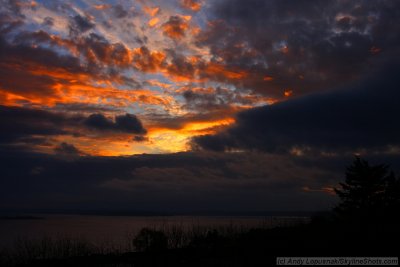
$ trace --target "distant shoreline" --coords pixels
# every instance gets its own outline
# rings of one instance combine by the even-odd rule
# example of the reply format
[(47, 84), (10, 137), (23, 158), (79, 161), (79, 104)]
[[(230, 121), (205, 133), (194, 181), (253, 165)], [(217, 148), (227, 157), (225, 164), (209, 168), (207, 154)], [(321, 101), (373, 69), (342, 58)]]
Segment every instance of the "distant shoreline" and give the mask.
[(40, 220), (45, 219), (45, 217), (33, 216), (0, 216), (0, 220)]
[(163, 212), (141, 211), (98, 211), (94, 210), (90, 211), (61, 210), (60, 211), (44, 210), (37, 210), (39, 211), (3, 212), (3, 215), (0, 215), (0, 219), (43, 219), (43, 215), (70, 215), (93, 216), (116, 216), (139, 217), (167, 217), (182, 216), (205, 217), (311, 217), (318, 214), (323, 214), (328, 211), (270, 211), (248, 212), (235, 212), (213, 211), (187, 212)]

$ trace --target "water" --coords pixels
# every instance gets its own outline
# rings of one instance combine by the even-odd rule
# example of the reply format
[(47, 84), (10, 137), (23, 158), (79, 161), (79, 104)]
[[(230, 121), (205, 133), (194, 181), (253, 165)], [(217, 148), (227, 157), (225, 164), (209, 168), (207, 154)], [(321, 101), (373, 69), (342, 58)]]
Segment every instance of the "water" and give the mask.
[(154, 216), (149, 217), (141, 216), (94, 216), (72, 215), (43, 215), (44, 219), (7, 219), (0, 220), (0, 247), (7, 247), (12, 246), (15, 241), (19, 239), (39, 240), (45, 237), (55, 238), (84, 239), (100, 246), (109, 246), (123, 248), (127, 248), (131, 242), (132, 238), (144, 227), (148, 227), (160, 229), (165, 229), (169, 227), (177, 226), (185, 230), (188, 230), (194, 227), (220, 227), (229, 226), (246, 228), (257, 227), (269, 228), (282, 225), (286, 226), (296, 224), (300, 222), (306, 222), (308, 219), (304, 217), (264, 217), (254, 216), (248, 217), (204, 216), (162, 216), (158, 217)]

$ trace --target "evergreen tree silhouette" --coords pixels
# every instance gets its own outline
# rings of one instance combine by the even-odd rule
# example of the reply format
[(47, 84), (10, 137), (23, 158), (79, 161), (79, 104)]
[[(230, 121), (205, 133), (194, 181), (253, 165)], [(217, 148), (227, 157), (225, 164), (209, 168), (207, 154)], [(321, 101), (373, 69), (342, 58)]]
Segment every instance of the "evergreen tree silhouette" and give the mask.
[(335, 192), (339, 197), (341, 201), (334, 210), (341, 218), (353, 220), (393, 220), (398, 217), (397, 214), (400, 210), (400, 179), (395, 177), (394, 173), (389, 171), (389, 166), (385, 164), (381, 164), (372, 166), (366, 161), (361, 159), (360, 157), (356, 157), (353, 163), (347, 169), (344, 183), (339, 183), (340, 188), (335, 188)]

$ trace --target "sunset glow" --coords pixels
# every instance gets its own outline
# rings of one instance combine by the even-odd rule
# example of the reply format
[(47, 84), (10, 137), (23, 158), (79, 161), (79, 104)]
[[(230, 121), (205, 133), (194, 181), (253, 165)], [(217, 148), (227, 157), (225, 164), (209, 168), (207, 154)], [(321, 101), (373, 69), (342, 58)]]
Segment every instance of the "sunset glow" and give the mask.
[[(216, 127), (226, 126), (234, 121), (233, 113), (227, 118), (225, 114), (233, 108), (250, 108), (270, 101), (260, 101), (262, 96), (253, 91), (240, 92), (231, 86), (247, 78), (247, 71), (236, 67), (230, 67), (221, 61), (211, 60), (208, 49), (195, 45), (200, 35), (207, 34), (207, 25), (199, 22), (207, 18), (200, 12), (202, 3), (194, 1), (183, 1), (179, 4), (180, 10), (175, 9), (168, 3), (159, 6), (151, 3), (130, 3), (126, 6), (107, 4), (68, 5), (66, 13), (56, 13), (51, 4), (39, 1), (33, 3), (21, 1), (19, 5), (28, 25), (11, 30), (19, 36), (19, 47), (9, 43), (11, 51), (0, 64), (8, 80), (0, 85), (0, 105), (30, 108), (42, 108), (71, 116), (78, 114), (85, 116), (95, 113), (101, 113), (110, 118), (119, 114), (133, 113), (149, 128), (146, 137), (133, 139), (129, 134), (110, 131), (98, 132), (76, 126), (68, 126), (80, 135), (56, 135), (45, 145), (31, 144), (32, 150), (50, 153), (61, 142), (70, 143), (86, 155), (100, 155), (104, 156), (186, 151), (191, 137), (198, 135), (215, 133)], [(202, 106), (201, 101), (215, 101), (210, 98), (221, 99), (214, 103), (212, 109)], [(20, 47), (26, 49), (30, 56), (24, 57), (16, 51)], [(50, 13), (55, 16), (47, 26), (42, 23)], [(173, 122), (182, 120), (183, 116), (186, 122), (176, 129)], [(106, 27), (101, 21), (102, 17), (111, 23)], [(146, 35), (148, 40), (139, 42), (140, 36)], [(198, 121), (195, 114), (202, 114), (202, 120)], [(226, 97), (237, 98), (239, 102), (231, 101)], [(196, 89), (205, 87), (210, 93)], [(4, 37), (9, 40), (14, 38), (10, 35)], [(179, 51), (172, 48), (179, 45)], [(138, 36), (135, 40), (129, 36)], [(170, 126), (164, 120), (172, 122)], [(131, 24), (136, 26), (124, 27)]]
[(400, 165), (399, 87), (400, 1), (326, 0), (304, 1), (256, 0), (0, 0), (0, 163), (0, 208), (29, 210), (34, 209), (124, 209), (192, 212), (225, 211), (299, 210), (322, 210), (332, 206), (336, 195), (333, 189), (344, 176), (344, 167), (356, 155), (374, 162), (387, 163), (398, 169)]

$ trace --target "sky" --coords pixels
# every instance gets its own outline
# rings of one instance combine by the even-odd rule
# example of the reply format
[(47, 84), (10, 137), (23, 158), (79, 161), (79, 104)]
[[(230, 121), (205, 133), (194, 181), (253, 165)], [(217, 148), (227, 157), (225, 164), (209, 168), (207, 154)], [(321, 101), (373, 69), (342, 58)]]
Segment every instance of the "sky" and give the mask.
[(0, 156), (1, 160), (0, 209), (148, 210), (177, 212), (184, 211), (209, 211), (318, 210), (331, 208), (337, 200), (332, 190), (343, 177), (345, 168), (356, 154), (373, 161), (391, 164), (394, 170), (400, 169), (399, 81), (400, 57), (400, 2), (395, 0), (366, 1), (346, 0), (247, 0), (135, 0), (78, 0), (74, 1), (26, 0), (0, 0)]

